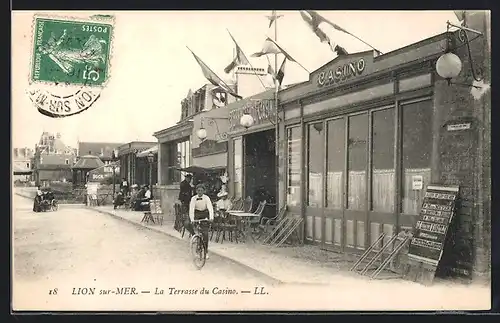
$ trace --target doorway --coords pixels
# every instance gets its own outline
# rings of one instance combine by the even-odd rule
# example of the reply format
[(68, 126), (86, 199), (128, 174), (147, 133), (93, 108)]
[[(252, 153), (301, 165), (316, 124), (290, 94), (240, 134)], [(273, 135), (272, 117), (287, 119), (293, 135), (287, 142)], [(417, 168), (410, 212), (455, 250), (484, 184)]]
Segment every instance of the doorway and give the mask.
[(259, 202), (265, 199), (267, 203), (273, 205), (276, 201), (277, 192), (276, 181), (276, 166), (275, 143), (275, 130), (268, 130), (247, 135), (244, 138), (244, 169), (245, 178), (244, 197), (252, 197), (254, 201), (252, 211), (256, 209)]

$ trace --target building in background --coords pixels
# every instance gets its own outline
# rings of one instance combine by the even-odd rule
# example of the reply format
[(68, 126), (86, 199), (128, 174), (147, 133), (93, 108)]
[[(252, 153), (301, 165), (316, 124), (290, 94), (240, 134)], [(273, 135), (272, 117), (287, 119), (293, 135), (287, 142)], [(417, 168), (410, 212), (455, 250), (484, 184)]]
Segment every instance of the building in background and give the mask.
[(32, 166), (34, 155), (34, 149), (25, 147), (21, 148), (13, 148), (13, 160), (14, 182), (29, 182), (31, 179), (33, 171), (32, 170)]
[(78, 157), (86, 155), (91, 155), (99, 157), (104, 164), (106, 165), (110, 164), (113, 160), (113, 154), (114, 150), (125, 143), (119, 143), (97, 142), (78, 142)]
[[(142, 152), (152, 148), (158, 144), (155, 142), (150, 142), (134, 141), (122, 145), (117, 148), (120, 168), (120, 177), (119, 182), (123, 178), (127, 179), (129, 185), (135, 184), (142, 185), (149, 184), (149, 168), (150, 166), (145, 156), (137, 156)], [(156, 169), (153, 173), (152, 183), (156, 183), (157, 170)], [(155, 168), (155, 165), (151, 166)]]
[(76, 161), (77, 156), (76, 149), (66, 145), (62, 140), (60, 133), (54, 134), (47, 132), (43, 132), (37, 144), (36, 143), (33, 161), (33, 175), (36, 185), (41, 186), (48, 186), (52, 182), (67, 182), (72, 180), (72, 175), (71, 168)]

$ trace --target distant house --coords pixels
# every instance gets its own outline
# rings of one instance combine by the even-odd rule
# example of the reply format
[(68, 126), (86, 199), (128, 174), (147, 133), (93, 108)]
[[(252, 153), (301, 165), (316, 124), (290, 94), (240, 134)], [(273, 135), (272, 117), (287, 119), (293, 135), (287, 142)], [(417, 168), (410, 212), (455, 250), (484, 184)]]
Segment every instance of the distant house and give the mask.
[(97, 156), (106, 165), (111, 163), (113, 159), (113, 151), (123, 144), (123, 143), (96, 142), (95, 142), (78, 142), (78, 157), (81, 157), (87, 155)]
[(38, 185), (44, 186), (51, 182), (56, 181), (64, 182), (72, 180), (72, 175), (71, 168), (76, 162), (76, 154), (75, 149), (68, 146), (63, 142), (59, 133), (55, 135), (47, 132), (43, 132), (38, 143), (35, 146), (35, 150), (33, 160), (33, 176), (36, 183)]
[(18, 180), (25, 181), (30, 179), (32, 172), (32, 165), (34, 154), (34, 149), (25, 147), (23, 148), (13, 148), (13, 156), (12, 160), (13, 162), (14, 180)]

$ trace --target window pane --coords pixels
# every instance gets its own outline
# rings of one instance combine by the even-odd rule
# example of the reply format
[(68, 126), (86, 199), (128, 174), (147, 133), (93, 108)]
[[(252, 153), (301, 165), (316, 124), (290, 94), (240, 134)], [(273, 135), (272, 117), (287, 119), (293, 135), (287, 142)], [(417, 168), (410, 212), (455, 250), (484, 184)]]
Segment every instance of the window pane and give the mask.
[(345, 163), (345, 118), (334, 120), (328, 122), (327, 133), (328, 142), (327, 153), (327, 187), (326, 192), (327, 196), (326, 203), (326, 207), (334, 209), (341, 209), (343, 204), (342, 200), (343, 194), (343, 175)]
[(347, 208), (354, 210), (364, 210), (366, 206), (366, 177), (367, 155), (368, 119), (368, 115), (365, 114), (349, 117), (349, 128), (348, 151), (348, 201)]
[(311, 207), (322, 207), (323, 175), (323, 165), (324, 161), (323, 152), (323, 143), (324, 131), (323, 122), (312, 124), (308, 126), (308, 183), (308, 201), (307, 205)]
[(234, 198), (238, 198), (242, 197), (242, 190), (243, 192), (242, 184), (243, 186), (242, 179), (242, 160), (243, 156), (242, 151), (242, 137), (233, 140), (234, 162)]
[[(408, 104), (402, 106), (403, 136), (402, 135), (403, 147), (402, 152), (403, 162), (402, 160), (403, 167), (402, 212), (406, 214), (418, 214), (424, 194), (425, 185), (429, 184), (431, 175), (432, 132), (432, 114), (433, 116), (432, 104), (433, 103), (429, 100)], [(422, 179), (424, 189), (420, 190), (413, 190), (412, 183), (415, 178)]]
[(301, 203), (301, 197), (300, 188), (302, 168), (301, 167), (301, 149), (302, 145), (301, 128), (299, 127), (295, 127), (287, 129), (287, 145), (288, 149), (287, 172), (287, 204), (290, 206), (299, 206)]
[(376, 111), (372, 115), (372, 163), (373, 167), (372, 172), (372, 210), (382, 212), (394, 212), (395, 180), (394, 152), (395, 132), (394, 108)]

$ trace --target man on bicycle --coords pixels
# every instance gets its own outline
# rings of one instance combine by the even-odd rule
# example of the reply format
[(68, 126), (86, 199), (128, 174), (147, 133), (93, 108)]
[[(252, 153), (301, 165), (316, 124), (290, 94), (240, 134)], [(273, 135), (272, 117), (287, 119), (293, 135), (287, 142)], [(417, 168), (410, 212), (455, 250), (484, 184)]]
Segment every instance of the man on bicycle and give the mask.
[[(185, 227), (193, 236), (195, 233), (192, 224), (193, 220), (209, 219), (207, 220), (213, 221), (214, 217), (214, 211), (212, 203), (209, 197), (205, 193), (205, 188), (203, 184), (198, 184), (196, 187), (196, 195), (192, 197), (189, 206), (189, 219), (192, 221)], [(203, 220), (200, 224), (200, 230), (202, 234), (204, 242), (204, 246), (206, 251), (206, 255), (207, 260), (208, 258), (209, 223)]]

